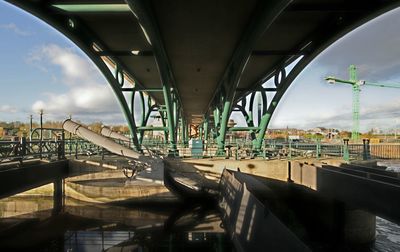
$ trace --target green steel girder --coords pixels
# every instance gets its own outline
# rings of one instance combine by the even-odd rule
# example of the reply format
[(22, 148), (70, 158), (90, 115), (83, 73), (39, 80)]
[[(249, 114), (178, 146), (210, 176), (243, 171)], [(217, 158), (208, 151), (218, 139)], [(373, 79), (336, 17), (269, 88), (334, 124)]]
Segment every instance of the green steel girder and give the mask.
[[(139, 143), (142, 144), (144, 136), (144, 132), (140, 130), (139, 129), (140, 127), (144, 127), (147, 126), (148, 121), (152, 112), (157, 110), (156, 109), (158, 108), (156, 104), (151, 105), (151, 101), (149, 96), (148, 104), (148, 108), (146, 112), (146, 110), (141, 111), (143, 112), (142, 117), (142, 121), (139, 127), (138, 126), (139, 135)], [(143, 102), (142, 106), (143, 104), (144, 106), (144, 98), (143, 100), (141, 99)]]
[(141, 126), (137, 128), (140, 131), (168, 131), (168, 128), (166, 127), (161, 127), (145, 126)]
[(152, 47), (155, 59), (160, 75), (163, 90), (164, 100), (166, 106), (167, 114), (170, 149), (171, 154), (175, 154), (177, 150), (176, 141), (176, 130), (174, 129), (175, 121), (174, 116), (173, 99), (171, 89), (172, 87), (181, 105), (179, 94), (176, 88), (171, 66), (164, 46), (157, 22), (154, 15), (150, 1), (140, 0), (125, 0), (132, 12), (138, 20), (148, 40)]
[[(100, 39), (75, 16), (69, 16), (58, 14), (51, 14), (52, 12), (46, 4), (35, 4), (35, 2), (29, 1), (7, 0), (7, 1), (44, 21), (64, 35), (77, 45), (92, 61), (102, 73), (107, 80), (114, 92), (120, 105), (125, 118), (127, 121), (131, 134), (133, 145), (138, 151), (142, 151), (138, 140), (135, 122), (131, 115), (130, 109), (122, 91), (121, 80), (118, 82), (118, 74), (114, 76), (93, 46), (94, 43), (103, 49), (107, 51), (108, 49)], [(140, 85), (139, 82), (132, 73), (125, 71), (126, 67), (116, 59), (110, 56), (109, 58), (112, 60), (119, 69), (118, 71), (124, 75), (129, 75), (130, 78), (134, 80), (136, 85)]]
[(232, 127), (227, 130), (229, 131), (254, 131), (252, 132), (257, 131), (259, 130), (259, 127)]
[(206, 144), (208, 142), (209, 130), (209, 118), (208, 114), (206, 114), (203, 121), (203, 126), (204, 132), (202, 141), (203, 140), (204, 140)]
[[(144, 131), (164, 131), (165, 139), (168, 139), (168, 128), (166, 127), (166, 123), (164, 113), (160, 108), (160, 105), (154, 104), (151, 103), (150, 97), (149, 96), (148, 104), (148, 108), (145, 114), (143, 123), (136, 129), (140, 132), (140, 136), (139, 141), (142, 145), (144, 135)], [(162, 123), (163, 126), (161, 127), (148, 126), (148, 121), (152, 112), (155, 112), (158, 111), (160, 115)]]
[[(161, 120), (163, 127), (168, 129), (167, 127), (168, 123), (166, 118), (165, 117), (164, 111), (158, 110), (159, 114), (160, 114)], [(165, 129), (164, 134), (165, 143), (168, 143), (169, 139), (169, 137), (168, 130), (166, 130)]]
[[(357, 14), (353, 13), (338, 17), (338, 22), (335, 22), (316, 30), (308, 36), (308, 40), (303, 42), (296, 47), (303, 50), (307, 50), (308, 53), (299, 60), (294, 67), (277, 86), (277, 90), (266, 112), (263, 116), (259, 126), (260, 130), (257, 136), (257, 138), (253, 143), (253, 147), (256, 152), (261, 150), (264, 137), (267, 127), (276, 108), (283, 95), (295, 79), (310, 62), (324, 50), (340, 38), (360, 25), (395, 7), (400, 5), (400, 2), (393, 2), (393, 4), (384, 8), (371, 10), (367, 18), (361, 19)], [(277, 65), (282, 67), (278, 70), (277, 68), (268, 70), (262, 78), (253, 85), (253, 88), (242, 94), (241, 96), (237, 97), (238, 101), (253, 91), (254, 90), (258, 90), (263, 83), (272, 77), (278, 75), (283, 68), (295, 61), (298, 57), (294, 56), (290, 56)]]
[[(252, 128), (256, 127), (254, 125), (254, 124), (251, 113), (247, 113), (246, 108), (245, 110), (246, 104), (246, 102), (243, 103), (243, 101), (242, 101), (242, 105), (233, 105), (234, 109), (236, 109), (241, 112), (246, 121), (247, 125), (247, 127)], [(254, 130), (250, 130), (251, 139), (254, 140), (256, 137)], [(258, 126), (257, 129), (258, 131)]]
[(188, 143), (188, 125), (186, 119), (183, 117), (181, 117), (181, 140), (182, 144), (186, 147)]
[[(288, 55), (278, 65), (282, 69), (297, 59), (299, 55), (304, 55), (294, 68), (275, 90), (276, 94), (267, 110), (263, 115), (260, 125), (260, 132), (255, 143), (256, 148), (262, 142), (266, 128), (276, 107), (286, 90), (297, 75), (294, 70), (299, 72), (324, 49), (339, 38), (359, 25), (399, 5), (399, 1), (389, 1), (378, 1), (366, 4), (371, 7), (362, 8), (358, 11), (347, 11), (338, 13), (337, 20), (331, 23), (323, 24), (320, 28), (309, 35), (307, 40), (301, 43), (293, 49), (282, 54)], [(12, 0), (7, 1), (37, 16), (57, 29), (78, 45), (100, 69), (110, 83), (120, 103), (129, 126), (135, 147), (140, 150), (139, 142), (134, 140), (137, 136), (135, 123), (125, 99), (122, 94), (124, 90), (116, 78), (109, 71), (100, 57), (106, 52), (122, 72), (135, 80), (136, 88), (140, 90), (140, 81), (136, 80), (132, 72), (126, 71), (126, 67), (114, 57), (118, 54), (113, 54), (99, 39), (80, 22), (79, 18), (72, 15), (68, 16), (50, 11), (49, 2)], [(276, 66), (267, 70), (263, 76), (248, 90), (235, 97), (238, 82), (249, 57), (246, 48), (251, 48), (256, 38), (255, 34), (263, 34), (259, 30), (263, 25), (263, 18), (273, 21), (280, 11), (284, 9), (284, 3), (289, 1), (274, 1), (260, 1), (250, 23), (245, 31), (219, 84), (220, 88), (210, 103), (221, 109), (226, 107), (226, 101), (230, 102), (227, 111), (222, 110), (223, 120), (218, 116), (219, 138), (223, 143), (225, 138), (220, 136), (226, 133), (226, 124), (235, 101), (242, 99), (248, 94), (259, 89), (263, 82), (276, 74), (277, 70)], [(145, 12), (140, 11), (138, 18), (153, 45), (159, 52), (152, 53), (156, 59), (160, 72), (162, 83), (171, 87), (174, 85), (172, 72), (162, 43), (159, 34), (156, 22), (151, 13), (151, 3), (142, 0), (127, 0), (131, 8), (137, 3)], [(163, 89), (164, 93), (170, 98), (170, 102), (165, 101), (170, 107), (168, 120), (172, 120), (168, 126), (172, 126), (174, 122), (171, 89), (167, 92)], [(271, 8), (270, 17), (257, 14), (264, 12), (268, 14), (263, 5), (276, 6), (275, 10)], [(97, 51), (92, 48), (93, 42), (101, 47), (102, 51)], [(70, 19), (74, 21), (76, 25), (72, 27), (67, 26)], [(225, 123), (225, 129), (221, 130), (221, 125)], [(265, 26), (269, 27), (267, 21)]]
[[(249, 116), (251, 120), (251, 121), (254, 125), (254, 101), (258, 93), (259, 94), (261, 95), (262, 103), (262, 108), (261, 108), (257, 106), (258, 122), (259, 125), (260, 123), (261, 115), (263, 115), (266, 113), (267, 109), (267, 99), (266, 92), (260, 91), (255, 91), (251, 94), (249, 104)], [(257, 102), (259, 102), (258, 100)]]
[(254, 123), (252, 119), (252, 116), (248, 113), (243, 105), (239, 105), (237, 104), (233, 106), (233, 111), (240, 111), (245, 119), (246, 120), (247, 126), (252, 127), (254, 127)]
[[(245, 30), (242, 35), (240, 40), (228, 65), (219, 83), (219, 92), (224, 92), (223, 96), (218, 97), (218, 93), (215, 93), (213, 98), (210, 104), (220, 104), (222, 110), (222, 114), (220, 122), (219, 133), (217, 140), (218, 144), (217, 156), (224, 153), (225, 137), (227, 129), (227, 124), (232, 110), (233, 100), (235, 96), (235, 91), (239, 83), (241, 76), (252, 53), (253, 48), (258, 39), (262, 36), (264, 32), (293, 0), (273, 0), (271, 1), (258, 1), (253, 14)], [(217, 100), (222, 97), (222, 103)]]

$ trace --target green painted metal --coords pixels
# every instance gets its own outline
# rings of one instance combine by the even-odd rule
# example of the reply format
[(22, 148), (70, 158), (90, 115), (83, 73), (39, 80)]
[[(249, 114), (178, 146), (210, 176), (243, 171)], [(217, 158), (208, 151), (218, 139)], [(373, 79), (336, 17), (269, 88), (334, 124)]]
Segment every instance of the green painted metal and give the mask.
[(164, 100), (166, 104), (166, 112), (167, 116), (166, 116), (169, 135), (170, 149), (171, 153), (173, 154), (177, 152), (176, 137), (174, 126), (175, 121), (174, 117), (173, 106), (171, 98), (171, 94), (170, 90), (167, 85), (163, 85), (164, 93), (163, 91), (164, 96)]
[(189, 126), (186, 120), (186, 119), (183, 118), (183, 127), (182, 125), (183, 129), (184, 137), (183, 142), (185, 147), (189, 146), (188, 145), (189, 139), (189, 134), (188, 129), (189, 131)]
[[(152, 47), (159, 72), (162, 85), (164, 100), (166, 107), (167, 113), (166, 117), (169, 130), (168, 131), (169, 135), (170, 151), (173, 156), (177, 152), (176, 137), (176, 132), (174, 129), (174, 121), (173, 100), (171, 88), (175, 86), (175, 80), (172, 72), (171, 67), (162, 39), (157, 22), (152, 9), (150, 1), (140, 0), (126, 0), (129, 7), (138, 20), (149, 43)], [(174, 88), (174, 92), (181, 105), (180, 97), (176, 88)]]
[[(242, 101), (242, 106), (238, 105), (235, 105), (234, 108), (239, 110), (241, 112), (245, 119), (247, 124), (247, 127), (252, 128), (250, 127), (254, 127), (254, 125), (251, 113), (247, 113), (245, 108), (246, 104), (245, 102), (244, 105)], [(249, 131), (252, 140), (254, 140), (256, 138), (255, 131), (256, 130), (260, 130), (258, 129), (260, 128), (256, 127), (255, 130), (251, 130), (250, 129), (250, 133)]]
[(220, 126), (220, 111), (218, 107), (216, 107), (213, 112), (214, 118), (214, 122), (215, 128), (219, 128)]
[[(261, 150), (263, 141), (267, 127), (276, 108), (279, 102), (293, 81), (310, 62), (324, 50), (348, 32), (360, 25), (359, 18), (356, 14), (347, 16), (346, 22), (339, 26), (335, 23), (323, 27), (323, 29), (318, 29), (311, 33), (303, 43), (300, 43), (294, 47), (294, 51), (307, 51), (307, 53), (297, 62), (295, 66), (275, 90), (271, 90), (276, 92), (265, 114), (263, 115), (260, 126), (259, 125), (260, 130), (254, 143), (253, 147), (256, 152)], [(299, 58), (299, 56), (289, 55), (289, 56), (265, 71), (262, 78), (261, 78), (254, 83), (251, 88), (243, 92), (236, 98), (235, 102), (245, 99), (246, 96), (257, 90), (259, 90), (263, 83), (264, 83), (275, 75), (277, 71), (277, 66), (286, 66), (292, 63)], [(361, 22), (366, 22), (388, 10), (382, 7), (380, 10), (376, 9), (368, 18), (364, 18)]]
[[(261, 147), (264, 140), (264, 136), (269, 122), (271, 118), (272, 113), (271, 112), (267, 112), (266, 114), (262, 116), (261, 121), (258, 128), (259, 128), (259, 132), (255, 140), (253, 140), (253, 149), (257, 152), (261, 151)], [(271, 104), (270, 107), (272, 106), (276, 107), (277, 104)]]
[(227, 129), (229, 130), (227, 131), (258, 131), (259, 129), (259, 127), (232, 127)]
[(316, 158), (319, 159), (321, 155), (321, 139), (317, 139), (316, 146)]
[[(145, 103), (144, 96), (142, 92), (141, 91), (137, 91), (134, 89), (132, 89), (131, 98), (131, 107), (130, 105), (131, 111), (131, 115), (135, 121), (135, 115), (136, 111), (135, 106), (135, 101), (136, 91), (139, 95), (140, 101), (140, 115), (139, 113), (140, 119), (138, 125), (143, 126), (145, 126), (147, 123), (148, 118), (146, 114)], [(139, 140), (138, 138), (139, 144), (141, 144), (143, 137), (143, 132), (140, 132), (139, 130)]]
[(164, 114), (165, 114), (165, 112), (158, 110), (158, 111), (160, 115), (162, 124), (165, 129), (166, 127), (166, 130), (164, 130), (164, 143), (168, 143), (169, 136), (168, 132), (167, 121)]
[[(297, 71), (305, 67), (307, 62), (309, 62), (325, 48), (344, 34), (356, 26), (360, 24), (360, 16), (357, 12), (350, 15), (345, 15), (344, 20), (340, 25), (334, 22), (330, 25), (324, 26), (322, 30), (316, 30), (315, 35), (311, 34), (303, 44), (298, 46), (302, 49), (307, 42), (312, 41), (311, 47), (306, 48), (307, 53), (304, 55), (305, 60), (298, 64)], [(75, 38), (81, 39), (79, 35), (74, 35), (70, 36), (68, 29), (70, 27), (65, 28), (65, 24), (69, 22), (68, 18), (62, 17), (56, 17), (46, 14), (51, 12), (46, 12), (46, 5), (42, 5), (38, 8), (34, 1), (15, 1), (11, 0), (7, 2), (13, 3), (31, 12), (35, 15), (40, 17), (54, 26), (52, 19), (59, 20), (60, 22), (55, 22), (58, 29), (65, 34), (75, 42)], [(266, 127), (277, 105), (285, 91), (288, 88), (292, 81), (289, 77), (277, 90), (277, 94), (274, 98), (272, 104), (274, 105), (269, 107), (265, 117), (268, 117)], [(85, 50), (90, 51), (90, 47), (93, 40), (97, 43), (99, 40), (94, 36), (86, 36), (92, 40), (83, 41), (81, 44), (77, 43), (78, 46), (82, 48), (87, 53)], [(381, 6), (376, 10), (368, 12), (369, 16), (361, 22), (365, 22), (379, 14), (383, 13), (389, 8), (389, 4), (384, 8)], [(293, 57), (288, 57), (281, 62), (292, 62)], [(264, 138), (265, 130), (262, 136), (260, 132), (257, 140)], [(71, 28), (79, 27), (79, 17), (78, 19), (78, 26), (74, 24)], [(268, 69), (266, 75), (271, 73), (271, 69)], [(258, 81), (266, 80), (264, 77)], [(293, 77), (297, 75), (297, 73), (292, 75)], [(131, 129), (131, 134), (135, 136)], [(363, 19), (366, 15), (361, 16)], [(44, 7), (44, 10), (39, 9)], [(105, 50), (108, 48), (101, 48)], [(292, 50), (297, 52), (298, 50)], [(229, 86), (231, 83), (227, 83)]]
[[(120, 84), (103, 60), (97, 54), (92, 46), (94, 41), (105, 50), (108, 49), (93, 32), (77, 19), (73, 21), (68, 17), (52, 15), (48, 15), (49, 11), (45, 8), (41, 8), (33, 2), (24, 1), (22, 6), (20, 2), (11, 1), (16, 5), (40, 18), (54, 27), (70, 39), (90, 58), (103, 74), (112, 88), (116, 96), (129, 127), (134, 148), (139, 151), (141, 151), (136, 132), (136, 125), (131, 115), (130, 110), (121, 89)], [(113, 58), (113, 61), (122, 69), (126, 69), (123, 64), (120, 64), (118, 60)], [(130, 77), (136, 81), (136, 79), (131, 74)], [(126, 74), (124, 70), (122, 70)]]
[(128, 5), (126, 4), (54, 4), (53, 6), (64, 11), (71, 12), (129, 12), (130, 10)]
[(353, 92), (353, 96), (352, 113), (352, 121), (353, 119), (352, 130), (351, 139), (354, 140), (359, 140), (360, 138), (360, 124), (359, 120), (360, 116), (360, 110), (359, 112), (360, 106), (360, 88), (358, 85), (354, 85), (352, 88)]
[(180, 142), (184, 144), (185, 140), (185, 128), (184, 130), (185, 125), (184, 120), (181, 116), (180, 121)]
[(353, 123), (351, 139), (354, 140), (359, 140), (360, 136), (359, 122), (360, 96), (360, 84), (358, 81), (357, 75), (356, 68), (354, 65), (350, 65), (349, 70), (349, 75), (350, 79), (349, 80), (354, 83), (352, 87), (353, 92), (352, 115)]
[[(247, 64), (252, 53), (253, 47), (264, 32), (279, 16), (292, 1), (293, 0), (272, 0), (270, 1), (260, 1), (258, 2), (254, 12), (249, 21), (248, 25), (244, 31), (228, 65), (219, 83), (219, 89), (224, 91), (222, 102), (223, 108), (218, 137), (218, 154), (221, 154), (224, 150), (225, 137), (227, 130), (227, 125), (232, 109), (233, 101), (235, 97), (235, 93), (239, 83), (242, 74)], [(221, 93), (216, 92), (209, 104), (220, 104)]]
[(221, 118), (221, 122), (219, 130), (219, 134), (217, 140), (218, 145), (217, 154), (215, 155), (220, 156), (225, 155), (225, 149), (224, 151), (225, 145), (225, 139), (227, 128), (227, 123), (229, 119), (231, 111), (231, 107), (232, 105), (230, 101), (225, 101)]
[(205, 142), (206, 143), (208, 142), (209, 130), (209, 120), (207, 115), (204, 119), (203, 123), (204, 131), (203, 139)]
[[(151, 105), (151, 101), (148, 100), (148, 109), (146, 113), (145, 114), (144, 120), (141, 126), (146, 126), (150, 117), (151, 113), (157, 108), (157, 105), (153, 104), (154, 105)], [(139, 136), (139, 143), (141, 144), (143, 143), (144, 133), (143, 131), (139, 131), (140, 135)], [(150, 100), (150, 97), (149, 98)]]
[(202, 140), (203, 140), (203, 126), (201, 125), (199, 125), (199, 139)]
[(138, 91), (150, 93), (153, 92), (163, 92), (163, 89), (161, 88), (145, 88), (141, 89), (137, 89)]
[(168, 131), (169, 129), (168, 127), (164, 127), (148, 126), (141, 126), (136, 128), (140, 131)]
[(343, 147), (343, 159), (347, 162), (349, 162), (350, 158), (349, 151), (349, 141), (348, 139), (344, 139), (343, 142), (344, 142)]
[(329, 76), (325, 78), (330, 84), (340, 83), (343, 84), (351, 84), (353, 93), (352, 110), (352, 119), (353, 121), (351, 139), (354, 140), (360, 140), (360, 93), (362, 85), (366, 85), (378, 87), (400, 88), (400, 84), (389, 84), (371, 83), (364, 81), (358, 79), (357, 74), (357, 70), (355, 65), (350, 65), (349, 70), (349, 80), (344, 80)]

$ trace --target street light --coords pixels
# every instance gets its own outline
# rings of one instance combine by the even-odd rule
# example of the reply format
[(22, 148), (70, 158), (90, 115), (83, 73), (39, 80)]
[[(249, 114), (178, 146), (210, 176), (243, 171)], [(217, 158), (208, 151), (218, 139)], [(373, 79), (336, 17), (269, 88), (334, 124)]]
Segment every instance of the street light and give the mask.
[(40, 140), (39, 145), (40, 159), (42, 159), (42, 155), (43, 147), (42, 148), (43, 142), (42, 144), (43, 138), (43, 109), (41, 109), (39, 110), (40, 116)]
[(335, 78), (330, 76), (326, 77), (325, 79), (328, 83), (329, 84), (335, 84), (336, 82)]

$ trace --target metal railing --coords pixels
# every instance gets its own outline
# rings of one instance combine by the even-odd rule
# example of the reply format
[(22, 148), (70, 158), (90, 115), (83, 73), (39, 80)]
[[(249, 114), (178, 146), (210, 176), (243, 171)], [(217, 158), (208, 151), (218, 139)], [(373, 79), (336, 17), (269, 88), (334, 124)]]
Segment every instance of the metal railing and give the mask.
[[(252, 147), (252, 141), (242, 141), (239, 139), (236, 141), (226, 142), (225, 147), (225, 156), (236, 159), (247, 158), (253, 158), (255, 157), (268, 159), (275, 158), (281, 159), (302, 158), (342, 158), (346, 160), (387, 159), (400, 159), (400, 144), (369, 144), (369, 142), (350, 144), (346, 142), (339, 144), (322, 143), (318, 141), (311, 143), (304, 143), (293, 141), (285, 142), (265, 141), (261, 152), (255, 152)], [(144, 141), (143, 146), (162, 155), (167, 155), (169, 144), (167, 143), (151, 141)], [(212, 142), (203, 144), (203, 149), (202, 156), (195, 157), (217, 157), (217, 144)], [(192, 151), (188, 144), (177, 143), (178, 152), (176, 156), (183, 157), (194, 157)]]
[(38, 139), (31, 140), (23, 137), (19, 140), (9, 141), (0, 141), (0, 163), (14, 162), (15, 161), (23, 162), (24, 160), (37, 159), (57, 160), (64, 159), (67, 155), (76, 157), (83, 155), (99, 155), (103, 156), (109, 154), (106, 150), (85, 140), (79, 139), (50, 139), (36, 140)]
[[(400, 144), (388, 144), (384, 143), (378, 144), (370, 144), (367, 140), (362, 144), (350, 144), (346, 141), (342, 144), (336, 144), (322, 143), (319, 141), (312, 143), (304, 143), (295, 141), (281, 142), (277, 142), (269, 140), (265, 140), (261, 152), (254, 152), (251, 141), (238, 140), (225, 143), (225, 153), (223, 156), (236, 159), (250, 158), (279, 159), (306, 158), (324, 158), (329, 157), (342, 158), (346, 160), (389, 159), (400, 159)], [(94, 155), (108, 156), (109, 152), (103, 148), (85, 140), (78, 138), (73, 138), (65, 139), (64, 132), (57, 129), (61, 134), (58, 135), (50, 134), (55, 139), (37, 139), (29, 140), (23, 136), (20, 140), (10, 141), (0, 141), (0, 163), (15, 161), (21, 161), (36, 158), (54, 160), (62, 159), (66, 156), (73, 156), (77, 157), (83, 155), (89, 156)], [(200, 152), (189, 147), (189, 144), (180, 142), (177, 146), (178, 151), (175, 156), (184, 158), (189, 157), (196, 157), (201, 158), (206, 157), (213, 158), (222, 155), (217, 155), (217, 144), (213, 142), (204, 143)], [(169, 151), (169, 144), (164, 142), (145, 140), (143, 143), (143, 148), (159, 155), (172, 155)], [(130, 147), (130, 144), (119, 141), (120, 143)]]
[(64, 152), (64, 142), (61, 140), (35, 140), (27, 141), (27, 139), (23, 137), (20, 141), (0, 141), (0, 163), (6, 162), (17, 161), (21, 161), (29, 159), (33, 159), (37, 158), (44, 159), (42, 158), (51, 159), (61, 159), (65, 157)]

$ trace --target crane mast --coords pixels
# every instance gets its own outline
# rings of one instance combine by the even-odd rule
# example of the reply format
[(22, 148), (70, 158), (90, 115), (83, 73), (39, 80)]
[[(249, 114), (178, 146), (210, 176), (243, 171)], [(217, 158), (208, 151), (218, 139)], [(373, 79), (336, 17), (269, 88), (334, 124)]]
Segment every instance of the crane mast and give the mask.
[(363, 80), (358, 80), (357, 74), (357, 70), (355, 65), (350, 65), (349, 69), (349, 80), (344, 80), (329, 76), (324, 79), (331, 84), (341, 83), (339, 84), (348, 84), (352, 86), (353, 97), (352, 106), (352, 130), (351, 139), (356, 141), (360, 139), (360, 96), (361, 86), (365, 85), (379, 87), (396, 88), (400, 88), (400, 84), (383, 84), (379, 83), (367, 82)]

